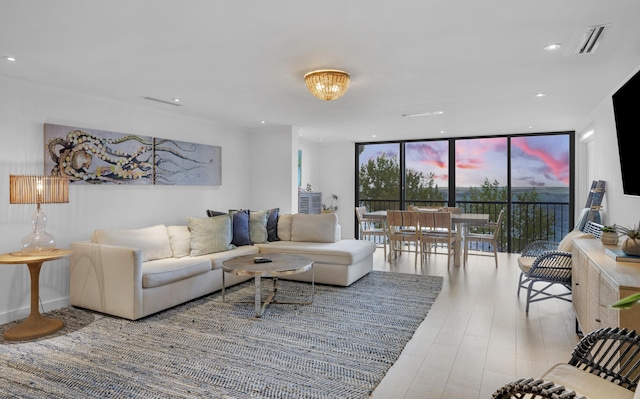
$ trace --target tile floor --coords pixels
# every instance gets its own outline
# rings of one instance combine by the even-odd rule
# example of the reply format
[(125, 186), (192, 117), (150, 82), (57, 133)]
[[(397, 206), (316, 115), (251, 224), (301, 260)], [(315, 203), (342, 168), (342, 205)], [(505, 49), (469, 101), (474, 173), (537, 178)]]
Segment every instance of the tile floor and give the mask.
[(426, 399), (489, 398), (496, 389), (517, 378), (538, 377), (554, 364), (567, 362), (579, 338), (575, 332), (575, 316), (570, 303), (554, 299), (531, 304), (529, 314), (525, 313), (526, 292), (522, 292), (519, 299), (516, 293), (519, 274), (516, 254), (499, 253), (499, 268), (495, 268), (493, 257), (470, 256), (467, 266), (447, 268), (446, 254), (431, 255), (424, 266), (414, 266), (413, 254), (405, 253), (397, 261), (385, 262), (382, 248), (374, 256), (374, 270), (435, 275), (444, 277), (443, 288), (425, 320), (418, 329), (398, 360), (372, 394), (372, 399)]

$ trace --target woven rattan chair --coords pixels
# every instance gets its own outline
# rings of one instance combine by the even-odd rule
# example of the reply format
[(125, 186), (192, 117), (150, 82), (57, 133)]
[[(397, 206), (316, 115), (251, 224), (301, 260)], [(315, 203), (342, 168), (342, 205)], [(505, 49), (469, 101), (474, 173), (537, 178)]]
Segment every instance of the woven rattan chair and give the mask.
[[(560, 243), (545, 241), (535, 241), (529, 244), (522, 250), (521, 255), (518, 259), (518, 265), (521, 270), (517, 293), (518, 297), (522, 288), (527, 290), (526, 312), (528, 313), (530, 303), (552, 298), (555, 298), (571, 302), (571, 251), (573, 238), (584, 237), (597, 237), (601, 234), (600, 225), (588, 221), (583, 230), (574, 230), (565, 236)], [(566, 289), (559, 293), (551, 288), (557, 285), (562, 285)], [(536, 288), (539, 283), (545, 284), (543, 288)]]
[[(512, 382), (500, 388), (493, 394), (492, 398), (578, 398), (583, 396), (561, 396), (561, 392), (565, 393), (573, 391), (590, 399), (633, 398), (640, 376), (640, 336), (636, 332), (616, 327), (607, 327), (592, 332), (582, 338), (573, 351), (568, 363), (556, 364), (538, 379), (523, 379)], [(552, 391), (559, 387), (565, 390)], [(529, 393), (536, 396), (525, 396)]]
[(549, 399), (556, 399), (560, 398), (567, 399), (588, 399), (583, 396), (577, 396), (574, 391), (568, 391), (565, 387), (556, 385), (550, 381), (545, 381), (541, 379), (531, 379), (521, 379), (510, 383), (500, 388), (492, 395), (492, 399), (536, 399), (540, 398)]

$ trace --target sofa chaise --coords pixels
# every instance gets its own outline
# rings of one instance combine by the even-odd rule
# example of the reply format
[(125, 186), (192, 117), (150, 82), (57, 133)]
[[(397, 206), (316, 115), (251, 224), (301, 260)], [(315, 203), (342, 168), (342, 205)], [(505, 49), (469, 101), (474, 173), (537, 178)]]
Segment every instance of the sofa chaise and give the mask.
[[(71, 305), (128, 319), (135, 320), (222, 289), (222, 262), (233, 257), (252, 254), (289, 253), (307, 256), (314, 261), (315, 283), (348, 286), (370, 272), (373, 266), (374, 242), (341, 238), (340, 226), (336, 214), (309, 215), (305, 214), (280, 214), (277, 218), (277, 238), (271, 241), (267, 240), (267, 216), (262, 212), (251, 212), (251, 237), (255, 239), (248, 245), (236, 245), (238, 219), (232, 213), (205, 218), (188, 218), (188, 225), (170, 226), (160, 225), (128, 230), (96, 230), (89, 241), (71, 243), (70, 272), (70, 301)], [(251, 277), (226, 274), (225, 286), (233, 286)], [(312, 275), (308, 272), (285, 277), (300, 281), (310, 281)]]

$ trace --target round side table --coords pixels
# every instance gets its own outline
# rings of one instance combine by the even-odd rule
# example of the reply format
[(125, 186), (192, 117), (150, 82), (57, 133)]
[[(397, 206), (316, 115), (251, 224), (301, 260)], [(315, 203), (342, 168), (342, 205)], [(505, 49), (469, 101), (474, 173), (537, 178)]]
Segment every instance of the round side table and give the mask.
[(41, 315), (38, 308), (39, 290), (39, 277), (42, 264), (47, 261), (51, 261), (69, 256), (73, 251), (61, 249), (55, 249), (47, 254), (29, 255), (24, 255), (20, 252), (8, 253), (0, 255), (0, 264), (26, 264), (29, 269), (31, 282), (31, 310), (29, 316), (21, 323), (6, 330), (3, 335), (6, 340), (24, 340), (42, 337), (53, 333), (59, 330), (64, 326), (64, 322), (58, 319), (48, 318)]

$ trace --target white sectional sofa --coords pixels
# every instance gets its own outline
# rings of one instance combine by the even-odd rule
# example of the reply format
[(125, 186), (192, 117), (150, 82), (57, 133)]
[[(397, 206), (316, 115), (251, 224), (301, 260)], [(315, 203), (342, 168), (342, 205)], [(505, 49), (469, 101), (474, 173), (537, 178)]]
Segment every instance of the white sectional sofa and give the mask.
[[(188, 218), (188, 225), (180, 226), (158, 225), (139, 229), (119, 230), (96, 230), (89, 241), (71, 243), (70, 272), (70, 301), (71, 305), (134, 320), (222, 289), (222, 262), (235, 256), (264, 253), (289, 253), (305, 255), (314, 261), (315, 283), (348, 286), (372, 270), (375, 246), (372, 242), (340, 239), (340, 227), (336, 214), (309, 215), (303, 214), (277, 215), (277, 239), (267, 241), (266, 218), (263, 213), (257, 212), (251, 216), (251, 236), (259, 238), (251, 245), (234, 245), (234, 216), (228, 214), (207, 218)], [(225, 281), (226, 286), (234, 285), (249, 278), (226, 274)], [(310, 281), (311, 276), (309, 272), (286, 277), (301, 281)]]

